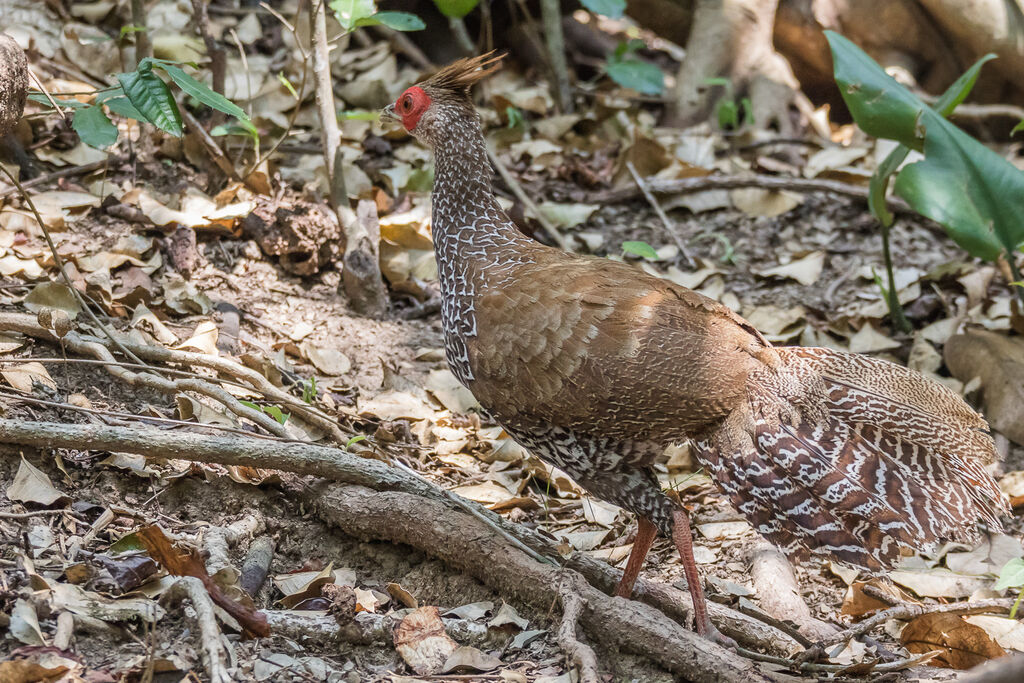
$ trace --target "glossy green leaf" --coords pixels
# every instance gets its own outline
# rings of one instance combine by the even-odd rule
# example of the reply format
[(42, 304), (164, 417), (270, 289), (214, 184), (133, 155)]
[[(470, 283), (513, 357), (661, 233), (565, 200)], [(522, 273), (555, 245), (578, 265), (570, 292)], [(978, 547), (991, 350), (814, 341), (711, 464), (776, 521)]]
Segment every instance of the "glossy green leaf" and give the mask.
[[(53, 99), (59, 107), (68, 107), (74, 109), (83, 109), (89, 105), (74, 99), (62, 99), (54, 97)], [(29, 93), (28, 100), (51, 107), (52, 107), (51, 100), (41, 93)]]
[(130, 102), (147, 121), (168, 133), (180, 137), (182, 133), (182, 123), (180, 113), (168, 86), (145, 65), (141, 65), (137, 71), (118, 74), (117, 78)]
[(414, 14), (408, 12), (394, 11), (382, 11), (376, 13), (369, 17), (358, 21), (356, 26), (377, 25), (383, 25), (398, 31), (416, 31), (423, 30), (426, 26), (422, 19)]
[(101, 102), (107, 106), (112, 112), (120, 116), (140, 121), (147, 121), (146, 117), (140, 112), (135, 107), (127, 97), (119, 90), (116, 97), (111, 97), (101, 100), (97, 97), (97, 102)]
[(612, 18), (618, 18), (623, 16), (626, 6), (625, 0), (580, 0), (582, 5), (592, 12)]
[(643, 241), (624, 241), (621, 246), (623, 252), (629, 254), (656, 261), (659, 257), (655, 249), (649, 244)]
[(72, 123), (72, 127), (86, 145), (100, 149), (106, 148), (114, 144), (118, 137), (118, 129), (110, 120), (105, 113), (102, 105), (98, 104), (76, 111)]
[(155, 62), (154, 66), (164, 71), (182, 91), (196, 99), (200, 102), (212, 108), (237, 118), (242, 121), (247, 121), (248, 117), (242, 109), (222, 95), (214, 91), (188, 74), (178, 66), (165, 62)]
[(643, 94), (652, 95), (660, 95), (664, 89), (664, 75), (658, 67), (652, 64), (635, 59), (610, 57), (605, 68), (610, 78), (621, 86), (633, 89)]
[(347, 31), (351, 31), (358, 27), (360, 21), (367, 19), (376, 13), (376, 7), (373, 0), (332, 0), (329, 5), (342, 27)]
[[(831, 45), (837, 85), (856, 122), (869, 134), (896, 140), (906, 146), (923, 152), (925, 159), (904, 168), (897, 177), (894, 188), (918, 212), (942, 224), (953, 239), (974, 256), (988, 260), (996, 259), (1003, 251), (1015, 251), (1024, 241), (1024, 173), (952, 124), (885, 73), (873, 60), (851, 42), (829, 30), (826, 35)], [(977, 76), (976, 70), (986, 60), (982, 60), (957, 81), (942, 105), (945, 111), (962, 99)]]
[(449, 18), (462, 18), (476, 8), (480, 0), (433, 0), (439, 11), (445, 16)]

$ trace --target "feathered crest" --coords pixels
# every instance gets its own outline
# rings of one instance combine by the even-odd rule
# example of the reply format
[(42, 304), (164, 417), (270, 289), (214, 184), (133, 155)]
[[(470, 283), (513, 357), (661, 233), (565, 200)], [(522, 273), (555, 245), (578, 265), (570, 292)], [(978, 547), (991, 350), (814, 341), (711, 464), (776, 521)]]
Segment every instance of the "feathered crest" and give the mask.
[(472, 85), (499, 69), (505, 54), (496, 54), (493, 50), (485, 54), (471, 58), (460, 59), (443, 68), (430, 77), (424, 80), (421, 85), (440, 90), (445, 90), (458, 94), (467, 94)]

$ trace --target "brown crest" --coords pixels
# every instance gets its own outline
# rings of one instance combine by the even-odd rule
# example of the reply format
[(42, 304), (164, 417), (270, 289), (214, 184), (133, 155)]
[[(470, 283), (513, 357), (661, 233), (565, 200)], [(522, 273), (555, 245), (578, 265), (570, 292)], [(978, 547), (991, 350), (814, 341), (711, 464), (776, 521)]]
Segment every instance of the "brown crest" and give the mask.
[(471, 58), (464, 58), (449, 64), (421, 83), (421, 85), (434, 89), (445, 90), (462, 94), (467, 93), (471, 86), (500, 68), (500, 63), (505, 54), (496, 54), (493, 50), (485, 54)]

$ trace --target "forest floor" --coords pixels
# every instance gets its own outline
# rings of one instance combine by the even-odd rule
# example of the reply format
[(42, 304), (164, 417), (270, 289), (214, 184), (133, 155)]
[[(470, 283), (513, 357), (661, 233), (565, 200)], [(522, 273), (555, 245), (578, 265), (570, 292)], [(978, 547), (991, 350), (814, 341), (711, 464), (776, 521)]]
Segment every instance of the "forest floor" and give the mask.
[[(236, 360), (341, 425), (352, 451), (401, 464), (432, 482), (548, 537), (567, 558), (577, 553), (622, 568), (637, 529), (633, 517), (596, 499), (510, 441), (497, 425), (480, 416), (445, 364), (429, 235), (429, 196), (417, 174), (430, 168), (424, 149), (367, 121), (350, 121), (344, 134), (353, 153), (349, 192), (374, 200), (381, 214), (381, 261), (392, 290), (393, 311), (382, 321), (353, 315), (340, 291), (339, 238), (308, 216), (317, 156), (299, 150), (314, 134), (300, 129), (277, 163), (276, 192), (264, 197), (215, 177), (196, 150), (133, 124), (124, 128), (134, 145), (99, 175), (73, 176), (31, 191), (73, 281), (121, 341)], [(201, 614), (167, 595), (172, 581), (146, 556), (137, 532), (155, 523), (174, 541), (201, 548), (214, 579), (236, 594), (250, 567), (270, 577), (256, 585), (250, 600), (255, 609), (300, 615), (297, 626), (273, 628), (269, 638), (243, 639), (237, 619), (218, 611), (225, 649), (238, 681), (525, 681), (571, 683), (578, 676), (558, 638), (561, 607), (506, 593), (438, 559), (441, 553), (339, 530), (317, 501), (317, 478), (263, 468), (144, 457), (112, 449), (0, 446), (0, 614), (8, 631), (0, 646), (1, 680), (172, 681), (209, 676)], [(729, 173), (784, 170), (809, 178), (862, 182), (886, 149), (863, 138), (747, 146), (703, 129), (684, 132), (658, 130), (630, 100), (609, 100), (630, 122), (613, 143), (600, 146), (593, 113), (548, 129), (544, 113), (532, 114), (537, 128), (514, 131), (488, 116), (504, 164), (576, 251), (628, 261), (730, 305), (778, 344), (826, 345), (877, 355), (915, 368), (978, 400), (975, 378), (951, 376), (940, 350), (967, 324), (1005, 333), (1015, 325), (1010, 289), (997, 267), (968, 258), (935, 224), (902, 214), (891, 236), (898, 288), (915, 333), (894, 333), (873, 274), (883, 272), (880, 234), (864, 200), (823, 192), (720, 190), (660, 196), (673, 225), (666, 227), (643, 197), (609, 201), (604, 193), (635, 188), (624, 168), (607, 160), (626, 154), (647, 176), (686, 177), (695, 168)], [(105, 339), (71, 295), (24, 203), (8, 193), (0, 222), (0, 419), (118, 427), (145, 425), (171, 434), (248, 435), (268, 431), (195, 390), (162, 391), (132, 383), (53, 340), (55, 315), (67, 313), (72, 331), (88, 341)], [(712, 601), (743, 610), (773, 598), (752, 574), (751, 559), (764, 546), (680, 446), (666, 453), (658, 474), (692, 512), (696, 556)], [(1003, 596), (991, 587), (1006, 561), (1023, 555), (1020, 524), (1014, 517), (1003, 534), (991, 532), (980, 549), (948, 544), (931, 556), (910, 558), (894, 579), (896, 600), (930, 603)], [(869, 577), (815, 560), (794, 569), (811, 628), (841, 628), (885, 605), (862, 590)], [(436, 606), (465, 653), (434, 673), (417, 675), (410, 655), (397, 649), (391, 629), (414, 607)], [(1024, 645), (1019, 623), (995, 616), (961, 622), (982, 632), (970, 646), (921, 637), (956, 667), (952, 652), (967, 649), (975, 664)], [(157, 363), (222, 385), (297, 441), (325, 440), (282, 402), (260, 397), (200, 365)], [(855, 642), (825, 659), (855, 678), (871, 668), (854, 665), (906, 656), (895, 619), (873, 632), (873, 641)], [(602, 675), (615, 681), (671, 681), (675, 675), (648, 657), (598, 644), (597, 634), (580, 631), (596, 650)], [(95, 160), (53, 116), (35, 135), (54, 134), (35, 154), (59, 165), (75, 166)], [(668, 540), (658, 539), (643, 572), (653, 582), (686, 587), (678, 557)], [(999, 437), (1005, 460), (996, 470), (1010, 495), (1021, 496), (1024, 449)], [(519, 107), (548, 110), (538, 87), (529, 99), (517, 75), (494, 86), (489, 97), (514, 96)], [(550, 243), (551, 237), (499, 178), (497, 189), (524, 230)], [(920, 664), (886, 676), (901, 681), (948, 680), (954, 670)], [(369, 46), (357, 54), (365, 72), (396, 59), (388, 51)], [(775, 665), (759, 664), (779, 680), (809, 679)], [(354, 638), (332, 615), (369, 624)], [(261, 224), (244, 218), (254, 211), (279, 218)]]

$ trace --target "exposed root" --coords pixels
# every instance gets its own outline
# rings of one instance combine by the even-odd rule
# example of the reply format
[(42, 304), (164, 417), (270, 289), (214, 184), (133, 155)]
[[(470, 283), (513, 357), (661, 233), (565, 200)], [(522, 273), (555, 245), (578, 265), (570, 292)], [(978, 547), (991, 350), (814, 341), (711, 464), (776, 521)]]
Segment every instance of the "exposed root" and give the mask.
[(576, 627), (585, 607), (585, 603), (578, 590), (577, 583), (582, 579), (574, 573), (565, 577), (560, 589), (559, 596), (562, 607), (562, 616), (556, 635), (559, 646), (578, 669), (581, 683), (596, 683), (600, 680), (597, 658), (592, 648), (578, 640), (576, 633)]
[[(303, 644), (326, 648), (342, 643), (357, 645), (386, 644), (393, 644), (393, 629), (405, 615), (405, 610), (386, 615), (366, 612), (359, 612), (345, 624), (340, 625), (333, 616), (313, 613), (306, 614), (289, 610), (268, 610), (264, 612), (273, 633)], [(445, 631), (461, 645), (488, 646), (491, 635), (486, 625), (465, 619), (443, 618)]]

